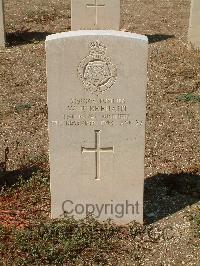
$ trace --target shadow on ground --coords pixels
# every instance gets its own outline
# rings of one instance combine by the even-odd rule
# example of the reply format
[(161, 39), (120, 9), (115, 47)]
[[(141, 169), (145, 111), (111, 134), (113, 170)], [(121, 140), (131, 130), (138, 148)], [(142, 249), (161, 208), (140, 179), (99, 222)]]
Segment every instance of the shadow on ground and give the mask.
[(163, 41), (171, 38), (175, 38), (175, 35), (169, 35), (159, 34), (155, 34), (153, 35), (145, 35), (148, 37), (149, 43), (154, 43)]
[(16, 184), (21, 180), (26, 181), (30, 179), (32, 177), (33, 173), (35, 173), (40, 169), (36, 166), (31, 166), (29, 167), (12, 171), (0, 172), (0, 188), (4, 186), (9, 187), (10, 187)]
[(145, 223), (150, 224), (170, 215), (188, 206), (198, 202), (200, 199), (200, 175), (192, 173), (182, 173), (178, 174), (159, 174), (155, 176), (146, 179), (144, 189), (144, 219)]
[(14, 46), (26, 44), (33, 43), (37, 42), (44, 41), (47, 36), (53, 34), (50, 32), (36, 32), (34, 31), (30, 32), (27, 30), (23, 31), (18, 31), (6, 34), (7, 46)]

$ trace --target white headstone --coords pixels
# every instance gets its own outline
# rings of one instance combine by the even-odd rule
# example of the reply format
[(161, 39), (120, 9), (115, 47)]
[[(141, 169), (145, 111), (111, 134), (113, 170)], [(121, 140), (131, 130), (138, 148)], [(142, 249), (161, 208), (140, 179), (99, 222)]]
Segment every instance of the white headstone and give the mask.
[(48, 95), (49, 125), (50, 151), (52, 218), (59, 217), (67, 213), (77, 218), (82, 218), (91, 213), (100, 220), (112, 219), (119, 224), (125, 224), (133, 220), (143, 222), (143, 195), (144, 173), (145, 127), (148, 41), (145, 36), (115, 31), (76, 31), (48, 36), (46, 41), (47, 63)]
[(3, 0), (0, 0), (0, 47), (5, 47), (5, 36), (4, 21), (4, 11), (3, 4)]
[(190, 19), (189, 37), (189, 42), (196, 48), (200, 49), (200, 0), (192, 0), (191, 8)]
[(120, 0), (71, 0), (71, 29), (74, 30), (95, 30), (93, 29), (100, 30), (119, 30), (120, 26)]

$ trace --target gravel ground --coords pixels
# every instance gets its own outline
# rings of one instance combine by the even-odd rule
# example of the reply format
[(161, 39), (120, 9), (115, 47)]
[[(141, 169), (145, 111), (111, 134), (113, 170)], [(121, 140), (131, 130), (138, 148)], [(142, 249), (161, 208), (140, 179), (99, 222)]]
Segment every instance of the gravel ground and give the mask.
[[(122, 14), (121, 29), (128, 31), (148, 35), (150, 44), (149, 49), (147, 107), (146, 143), (145, 170), (146, 175), (145, 194), (145, 222), (154, 226), (153, 233), (167, 231), (168, 236), (149, 244), (139, 265), (200, 265), (200, 253), (197, 245), (199, 241), (194, 235), (193, 223), (188, 219), (188, 213), (195, 211), (199, 213), (200, 184), (200, 99), (200, 52), (193, 49), (187, 43), (187, 35), (189, 19), (190, 0), (122, 0)], [(43, 156), (48, 156), (47, 111), (47, 96), (44, 40), (46, 35), (57, 32), (70, 30), (70, 1), (64, 0), (34, 0), (30, 1), (20, 0), (5, 0), (6, 27), (8, 47), (0, 51), (0, 166), (2, 170), (6, 167), (7, 173), (23, 169), (33, 161), (40, 161)], [(4, 211), (10, 204), (5, 203), (3, 198), (0, 198)], [(124, 264), (134, 265), (130, 258), (124, 259)], [(8, 184), (12, 178), (8, 175)], [(5, 167), (5, 151), (7, 159)], [(130, 248), (132, 243), (126, 243)], [(26, 210), (24, 205), (21, 210)]]

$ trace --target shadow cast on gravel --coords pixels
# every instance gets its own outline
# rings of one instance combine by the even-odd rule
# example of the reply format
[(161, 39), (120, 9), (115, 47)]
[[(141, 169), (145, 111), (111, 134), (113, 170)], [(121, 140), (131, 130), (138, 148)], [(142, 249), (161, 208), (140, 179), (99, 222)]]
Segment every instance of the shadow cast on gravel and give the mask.
[(29, 180), (32, 176), (34, 172), (35, 173), (40, 169), (36, 166), (32, 166), (25, 168), (11, 171), (1, 172), (0, 173), (0, 188), (4, 186), (9, 187), (10, 187), (18, 183), (20, 180), (25, 181)]
[(153, 43), (160, 42), (166, 40), (170, 38), (175, 38), (175, 35), (171, 35), (159, 34), (156, 34), (152, 35), (145, 35), (148, 37), (149, 43)]
[(149, 224), (153, 223), (174, 213), (188, 206), (198, 202), (200, 199), (200, 175), (193, 173), (181, 173), (179, 174), (159, 174), (155, 176), (146, 179), (144, 189), (144, 219), (145, 223)]
[(39, 41), (44, 41), (47, 36), (53, 34), (50, 32), (37, 32), (33, 31), (31, 32), (24, 30), (26, 31), (17, 31), (12, 33), (8, 33), (6, 34), (7, 42), (7, 46), (15, 46), (27, 44), (41, 42)]
[[(22, 31), (18, 31), (6, 34), (7, 46), (15, 46), (33, 43), (37, 42), (44, 41), (47, 36), (53, 34), (52, 32), (41, 32), (33, 31), (29, 32), (28, 30), (24, 30)], [(162, 41), (166, 40), (170, 38), (175, 38), (175, 35), (156, 34), (152, 35), (145, 35), (148, 37), (149, 43), (153, 43)]]

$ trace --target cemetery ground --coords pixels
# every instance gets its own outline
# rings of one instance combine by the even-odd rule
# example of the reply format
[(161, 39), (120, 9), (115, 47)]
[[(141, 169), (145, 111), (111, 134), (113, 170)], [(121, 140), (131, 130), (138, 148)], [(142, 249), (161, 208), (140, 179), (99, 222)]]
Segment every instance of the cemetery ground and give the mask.
[(149, 40), (146, 140), (145, 173), (144, 226), (133, 223), (129, 226), (114, 226), (111, 221), (101, 224), (91, 217), (81, 221), (70, 220), (50, 220), (50, 201), (47, 114), (47, 93), (44, 39), (46, 35), (70, 30), (70, 0), (34, 0), (30, 1), (20, 0), (6, 0), (5, 5), (5, 12), (7, 39), (7, 48), (0, 50), (0, 183), (0, 265), (148, 265), (199, 265), (200, 251), (200, 210), (199, 206), (200, 190), (200, 64), (200, 52), (188, 47), (187, 40), (190, 0), (123, 0), (121, 9), (121, 30), (147, 35)]

